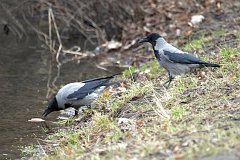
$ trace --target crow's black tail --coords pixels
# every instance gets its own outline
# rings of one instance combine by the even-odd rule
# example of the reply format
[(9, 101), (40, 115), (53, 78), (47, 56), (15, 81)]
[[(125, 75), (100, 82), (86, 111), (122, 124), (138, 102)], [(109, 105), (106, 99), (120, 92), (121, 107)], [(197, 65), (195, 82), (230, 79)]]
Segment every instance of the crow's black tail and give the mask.
[(220, 67), (220, 65), (211, 63), (205, 63), (200, 65), (203, 67)]
[(104, 80), (102, 81), (107, 80), (109, 80), (113, 78), (118, 75), (122, 74), (123, 73), (118, 73), (110, 76), (98, 78), (87, 80), (81, 82), (85, 83), (95, 81), (99, 81)]

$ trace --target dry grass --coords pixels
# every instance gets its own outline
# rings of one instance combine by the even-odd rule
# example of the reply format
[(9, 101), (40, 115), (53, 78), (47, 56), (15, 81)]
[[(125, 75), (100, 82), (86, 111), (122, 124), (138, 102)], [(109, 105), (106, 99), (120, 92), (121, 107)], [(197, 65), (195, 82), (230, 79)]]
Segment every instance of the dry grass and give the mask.
[[(217, 63), (221, 63), (222, 67), (218, 69), (204, 68), (201, 70), (176, 78), (167, 91), (162, 85), (167, 77), (158, 66), (156, 61), (150, 62), (138, 69), (127, 70), (120, 79), (126, 80), (126, 90), (113, 95), (103, 94), (97, 101), (94, 106), (95, 108), (87, 112), (82, 118), (79, 123), (74, 123), (66, 129), (61, 130), (49, 137), (48, 142), (54, 143), (49, 151), (47, 148), (48, 156), (42, 156), (41, 159), (145, 159), (194, 159), (227, 152), (237, 152), (240, 148), (240, 131), (239, 127), (240, 111), (240, 68), (239, 64), (240, 58), (239, 54), (240, 48), (239, 44), (232, 49), (228, 45), (216, 46), (215, 55), (204, 56), (204, 59), (211, 60)], [(201, 37), (201, 42), (216, 44), (214, 40), (218, 35), (212, 35), (212, 37)], [(204, 50), (200, 45), (199, 52), (204, 54)], [(234, 40), (239, 42), (239, 37)]]

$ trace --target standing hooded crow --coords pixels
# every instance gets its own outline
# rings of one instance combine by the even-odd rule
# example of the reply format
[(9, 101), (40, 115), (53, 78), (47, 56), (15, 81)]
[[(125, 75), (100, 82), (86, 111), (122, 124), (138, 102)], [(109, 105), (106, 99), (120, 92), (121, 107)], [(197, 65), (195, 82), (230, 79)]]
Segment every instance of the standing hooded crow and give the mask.
[(84, 81), (80, 82), (71, 83), (64, 86), (59, 90), (57, 94), (50, 102), (47, 108), (44, 112), (42, 116), (45, 117), (50, 113), (54, 111), (64, 110), (65, 109), (71, 107), (75, 108), (75, 115), (79, 114), (78, 113), (78, 109), (82, 106), (88, 106), (96, 99), (97, 99), (100, 94), (108, 87), (114, 84), (119, 83), (117, 82), (108, 82), (111, 81), (109, 80), (113, 78), (118, 74), (107, 77), (99, 78)]
[(168, 84), (167, 86), (168, 88), (171, 82), (177, 74), (178, 75), (183, 74), (190, 71), (192, 69), (200, 67), (221, 67), (217, 64), (209, 63), (210, 62), (205, 62), (189, 54), (178, 49), (165, 41), (163, 37), (156, 33), (151, 33), (147, 36), (139, 40), (139, 43), (148, 42), (152, 44), (153, 49), (155, 56), (157, 59), (160, 65), (166, 69), (168, 71), (169, 79), (168, 81), (163, 84)]

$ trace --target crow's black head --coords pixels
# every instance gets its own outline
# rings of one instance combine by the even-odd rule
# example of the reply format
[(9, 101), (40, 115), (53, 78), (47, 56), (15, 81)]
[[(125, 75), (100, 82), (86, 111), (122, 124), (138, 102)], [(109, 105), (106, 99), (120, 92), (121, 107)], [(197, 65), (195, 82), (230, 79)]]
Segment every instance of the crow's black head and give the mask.
[(62, 109), (58, 107), (58, 105), (56, 97), (54, 97), (49, 103), (49, 104), (46, 110), (43, 112), (42, 116), (45, 117), (50, 113), (54, 111), (58, 111)]
[(139, 40), (139, 43), (149, 42), (150, 43), (153, 45), (155, 45), (157, 40), (157, 39), (161, 37), (158, 33), (150, 33), (150, 34), (143, 38)]

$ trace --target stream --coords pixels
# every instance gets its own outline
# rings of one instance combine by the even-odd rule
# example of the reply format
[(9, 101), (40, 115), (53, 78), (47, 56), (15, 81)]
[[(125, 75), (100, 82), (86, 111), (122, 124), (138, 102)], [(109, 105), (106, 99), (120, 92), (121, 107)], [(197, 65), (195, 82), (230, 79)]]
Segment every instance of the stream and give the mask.
[[(31, 123), (27, 121), (34, 117), (40, 117), (43, 111), (47, 107), (46, 101), (47, 87), (49, 64), (49, 51), (41, 48), (42, 42), (39, 41), (33, 32), (28, 38), (19, 40), (14, 34), (9, 33), (8, 35), (3, 32), (1, 24), (0, 36), (1, 34), (0, 43), (0, 84), (1, 82), (0, 99), (1, 118), (0, 125), (0, 159), (16, 159), (21, 158), (21, 147), (27, 146), (33, 144), (38, 144), (39, 140), (46, 137), (44, 130), (39, 123)], [(111, 75), (110, 71), (106, 71), (98, 68), (93, 64), (94, 58), (83, 60), (79, 63), (71, 62), (62, 65), (61, 70), (61, 74), (57, 82), (57, 86), (58, 86), (72, 82), (84, 80), (91, 78), (109, 75)], [(60, 112), (51, 113), (47, 118), (48, 121), (55, 121)], [(111, 73), (116, 73), (116, 67)]]

